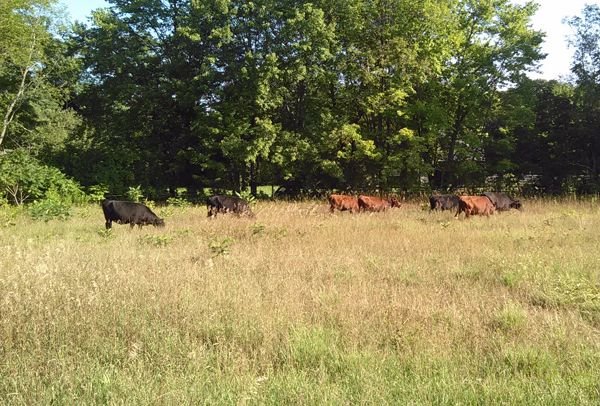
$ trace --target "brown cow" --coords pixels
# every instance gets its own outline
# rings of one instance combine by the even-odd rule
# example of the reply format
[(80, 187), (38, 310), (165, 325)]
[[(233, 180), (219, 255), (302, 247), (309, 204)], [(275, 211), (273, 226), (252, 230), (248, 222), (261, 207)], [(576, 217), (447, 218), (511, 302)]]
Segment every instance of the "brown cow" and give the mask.
[(375, 212), (384, 211), (388, 208), (393, 207), (399, 207), (402, 205), (396, 197), (384, 198), (377, 197), (373, 196), (360, 195), (358, 198), (358, 203), (360, 210), (369, 211)]
[(495, 212), (495, 208), (493, 204), (489, 198), (485, 196), (459, 196), (459, 201), (458, 210), (454, 217), (458, 217), (461, 212), (464, 212), (467, 218), (471, 215), (484, 215), (488, 216)]
[(349, 210), (351, 213), (355, 211), (359, 211), (358, 201), (356, 197), (352, 196), (336, 194), (330, 194), (328, 199), (330, 206), (330, 212), (333, 213), (335, 209), (340, 211), (344, 211)]

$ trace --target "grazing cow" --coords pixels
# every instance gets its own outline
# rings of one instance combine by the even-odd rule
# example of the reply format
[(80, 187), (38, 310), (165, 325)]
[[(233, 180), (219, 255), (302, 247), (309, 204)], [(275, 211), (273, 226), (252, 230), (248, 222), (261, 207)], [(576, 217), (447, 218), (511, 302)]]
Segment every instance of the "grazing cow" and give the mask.
[(451, 210), (455, 208), (458, 208), (459, 200), (458, 196), (454, 195), (433, 195), (429, 197), (430, 205), (430, 210)]
[(254, 216), (247, 202), (243, 199), (236, 196), (216, 195), (207, 198), (207, 203), (208, 217), (216, 217), (218, 213), (225, 214), (231, 212), (239, 216), (243, 214), (253, 217)]
[(330, 212), (333, 213), (336, 209), (340, 211), (350, 211), (351, 213), (355, 211), (359, 211), (358, 199), (354, 196), (343, 195), (337, 194), (332, 194), (328, 196), (328, 201), (330, 205)]
[(101, 204), (106, 222), (105, 225), (106, 229), (111, 229), (113, 221), (119, 224), (129, 224), (132, 229), (136, 224), (141, 228), (142, 226), (151, 224), (160, 227), (164, 226), (164, 220), (159, 218), (146, 206), (142, 204), (128, 201), (121, 201), (104, 199)]
[(456, 218), (461, 212), (464, 212), (467, 218), (471, 215), (484, 215), (488, 216), (495, 212), (495, 208), (489, 198), (485, 196), (459, 196), (459, 203), (457, 212), (455, 215)]
[(377, 197), (373, 196), (360, 195), (358, 198), (359, 209), (365, 211), (377, 212), (384, 211), (391, 207), (400, 207), (401, 205), (400, 201), (396, 197), (384, 198)]
[(521, 210), (522, 206), (521, 202), (518, 200), (514, 200), (504, 193), (498, 192), (486, 192), (482, 194), (489, 198), (492, 203), (497, 211), (507, 211), (513, 208)]

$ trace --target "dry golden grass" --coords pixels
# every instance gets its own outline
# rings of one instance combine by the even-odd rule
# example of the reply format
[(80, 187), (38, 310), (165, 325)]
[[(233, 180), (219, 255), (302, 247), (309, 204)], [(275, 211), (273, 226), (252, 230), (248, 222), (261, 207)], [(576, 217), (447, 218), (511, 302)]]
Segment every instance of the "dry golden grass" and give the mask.
[(255, 219), (226, 216), (208, 220), (204, 208), (157, 208), (168, 224), (164, 229), (117, 227), (106, 233), (100, 207), (79, 208), (69, 221), (34, 222), (23, 215), (0, 224), (0, 397), (7, 404), (64, 403), (174, 404), (185, 403), (298, 404), (331, 403), (480, 403), (595, 404), (600, 398), (600, 208), (598, 202), (525, 201), (525, 211), (502, 213), (489, 218), (453, 219), (453, 213), (428, 213), (417, 203), (406, 203), (402, 208), (375, 214), (328, 213), (325, 202), (283, 203), (258, 202)]

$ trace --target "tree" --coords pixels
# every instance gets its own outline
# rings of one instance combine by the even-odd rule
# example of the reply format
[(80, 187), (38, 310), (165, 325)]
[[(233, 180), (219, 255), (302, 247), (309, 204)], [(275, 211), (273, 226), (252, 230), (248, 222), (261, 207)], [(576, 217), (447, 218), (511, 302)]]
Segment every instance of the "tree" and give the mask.
[(55, 30), (54, 23), (60, 21), (53, 8), (54, 1), (34, 0), (7, 0), (0, 3), (0, 24), (3, 28), (3, 33), (0, 39), (0, 107), (2, 120), (0, 124), (0, 149), (22, 147), (34, 151), (58, 145), (77, 124), (78, 120), (72, 111), (64, 108), (65, 102), (73, 88), (76, 68), (72, 61), (63, 57), (64, 50)]
[(450, 37), (451, 54), (445, 63), (439, 83), (433, 85), (439, 88), (438, 96), (441, 100), (446, 121), (440, 133), (439, 146), (443, 156), (438, 162), (439, 175), (433, 186), (443, 189), (464, 182), (481, 182), (483, 157), (482, 143), (486, 136), (485, 125), (499, 100), (498, 96), (501, 89), (519, 83), (525, 72), (533, 67), (542, 56), (540, 46), (543, 37), (541, 33), (534, 30), (528, 24), (537, 7), (532, 1), (520, 7), (507, 0), (488, 0), (484, 1), (460, 0), (452, 7), (452, 16), (448, 23), (452, 25)]
[(586, 192), (595, 192), (600, 191), (600, 140), (597, 136), (600, 132), (600, 5), (587, 5), (583, 10), (582, 16), (574, 17), (567, 20), (568, 24), (574, 29), (575, 33), (570, 39), (570, 44), (575, 47), (575, 52), (571, 70), (575, 76), (576, 88), (575, 96), (579, 114), (576, 124), (576, 147), (578, 151), (578, 158), (571, 161), (571, 165), (578, 166), (582, 174), (588, 181), (589, 187)]

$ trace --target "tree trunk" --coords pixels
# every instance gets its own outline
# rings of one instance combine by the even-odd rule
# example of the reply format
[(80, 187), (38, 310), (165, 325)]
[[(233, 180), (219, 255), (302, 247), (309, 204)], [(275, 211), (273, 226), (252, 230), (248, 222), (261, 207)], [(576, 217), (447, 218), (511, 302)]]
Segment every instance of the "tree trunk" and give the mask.
[(22, 72), (21, 79), (17, 93), (9, 105), (5, 114), (0, 132), (0, 151), (1, 149), (10, 124), (14, 118), (17, 110), (17, 106), (24, 94), (27, 83), (28, 74), (30, 70), (36, 43), (36, 37), (34, 31), (32, 39), (30, 50), (27, 63)]
[(250, 191), (253, 196), (257, 196), (257, 186), (258, 186), (257, 182), (258, 162), (254, 163), (250, 163)]
[(16, 108), (18, 103), (22, 97), (24, 93), (26, 82), (27, 76), (29, 71), (29, 67), (24, 68), (19, 89), (16, 95), (7, 108), (7, 109), (0, 132), (0, 149), (7, 133), (10, 124), (14, 118), (16, 112)]

